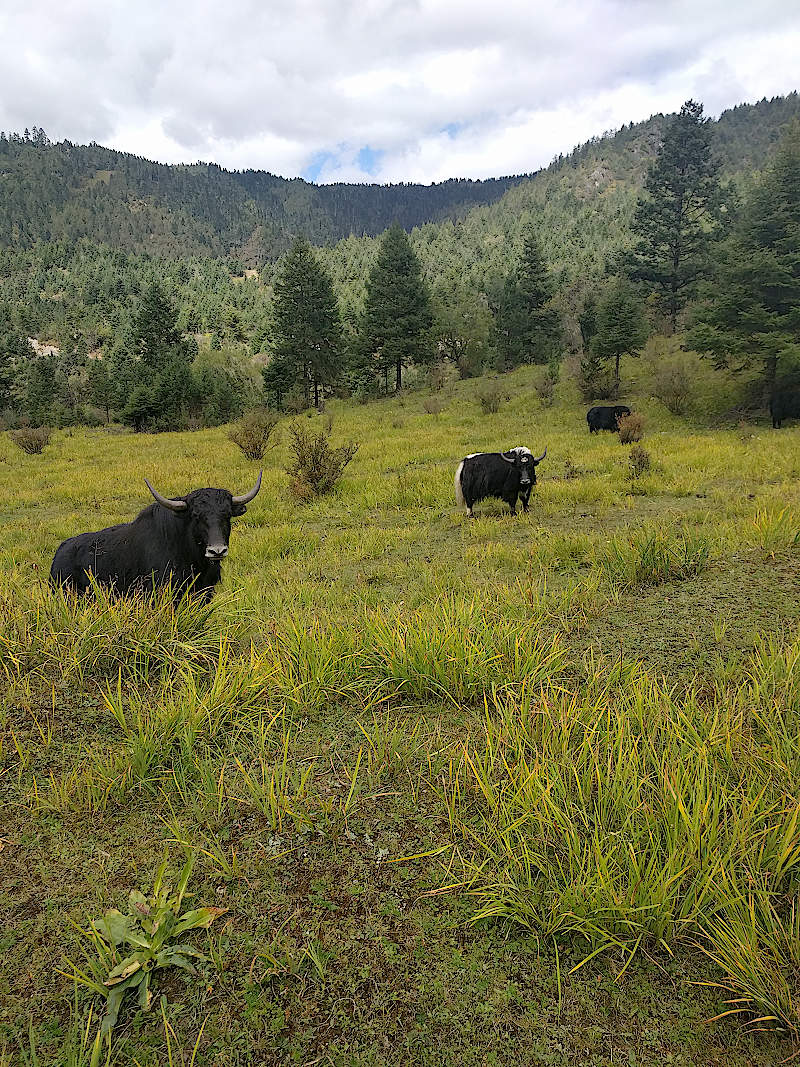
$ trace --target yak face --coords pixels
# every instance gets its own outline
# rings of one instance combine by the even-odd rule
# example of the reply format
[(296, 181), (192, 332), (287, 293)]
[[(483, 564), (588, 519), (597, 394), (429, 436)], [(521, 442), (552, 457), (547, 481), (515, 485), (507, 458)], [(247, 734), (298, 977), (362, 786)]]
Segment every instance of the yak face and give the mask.
[(543, 459), (544, 455), (538, 459), (534, 458), (528, 447), (518, 446), (503, 453), (503, 457), (508, 460), (512, 457), (515, 470), (519, 476), (520, 491), (524, 493), (536, 484), (536, 465)]
[(186, 520), (190, 539), (198, 547), (200, 554), (210, 561), (220, 561), (227, 555), (231, 529), (231, 518), (242, 514), (247, 510), (244, 504), (235, 505), (231, 492), (223, 489), (206, 488), (194, 491), (185, 497), (187, 505)]
[(227, 555), (231, 529), (231, 518), (246, 513), (246, 503), (253, 499), (260, 489), (262, 476), (260, 471), (255, 487), (248, 493), (241, 496), (235, 496), (225, 489), (207, 488), (193, 491), (182, 498), (166, 498), (159, 493), (145, 480), (151, 493), (158, 504), (179, 516), (184, 522), (184, 528), (189, 539), (198, 549), (200, 556), (211, 562), (219, 562)]

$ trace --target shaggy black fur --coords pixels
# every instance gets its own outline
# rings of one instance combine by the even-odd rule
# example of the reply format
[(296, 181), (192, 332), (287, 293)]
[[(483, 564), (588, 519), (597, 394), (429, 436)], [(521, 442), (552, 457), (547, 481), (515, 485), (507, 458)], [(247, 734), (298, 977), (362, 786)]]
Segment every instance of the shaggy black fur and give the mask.
[(204, 488), (178, 498), (187, 502), (187, 510), (176, 513), (156, 503), (145, 507), (133, 521), (94, 532), (80, 534), (64, 541), (56, 551), (50, 574), (51, 583), (84, 594), (90, 587), (90, 576), (121, 594), (149, 590), (171, 582), (178, 597), (189, 588), (210, 598), (221, 576), (220, 558), (208, 559), (205, 552), (209, 546), (228, 546), (232, 516), (244, 514), (247, 506), (233, 503), (232, 494), (226, 489)]

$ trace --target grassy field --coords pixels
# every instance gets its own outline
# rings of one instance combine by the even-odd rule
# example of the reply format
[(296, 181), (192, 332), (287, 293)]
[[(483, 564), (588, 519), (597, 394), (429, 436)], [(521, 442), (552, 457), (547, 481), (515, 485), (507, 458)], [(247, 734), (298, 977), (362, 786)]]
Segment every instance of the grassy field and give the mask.
[[(774, 1065), (799, 1049), (800, 965), (798, 774), (800, 770), (800, 428), (712, 430), (689, 426), (643, 398), (651, 470), (632, 477), (628, 450), (612, 435), (588, 436), (581, 406), (564, 385), (552, 409), (536, 399), (529, 370), (503, 380), (511, 398), (497, 415), (481, 415), (476, 381), (452, 386), (440, 415), (425, 414), (422, 394), (360, 407), (332, 404), (335, 441), (357, 440), (361, 447), (333, 496), (298, 507), (287, 492), (285, 443), (267, 457), (263, 492), (235, 524), (223, 584), (212, 606), (63, 601), (44, 582), (57, 543), (71, 534), (131, 518), (149, 500), (143, 476), (169, 495), (209, 484), (248, 489), (255, 471), (220, 431), (153, 436), (81, 430), (59, 432), (41, 456), (28, 456), (0, 439), (0, 902), (0, 1064), (527, 1064)], [(173, 966), (155, 972), (149, 1013), (127, 998), (108, 1044), (95, 1038), (105, 1003), (76, 974), (97, 985), (128, 950), (112, 952), (89, 925), (139, 892), (151, 895), (164, 859), (163, 882), (189, 877), (185, 907), (226, 910), (180, 939), (205, 954), (193, 975)], [(517, 445), (548, 450), (529, 515), (513, 520), (499, 503), (484, 503), (471, 523), (454, 509), (452, 473), (465, 452)]]

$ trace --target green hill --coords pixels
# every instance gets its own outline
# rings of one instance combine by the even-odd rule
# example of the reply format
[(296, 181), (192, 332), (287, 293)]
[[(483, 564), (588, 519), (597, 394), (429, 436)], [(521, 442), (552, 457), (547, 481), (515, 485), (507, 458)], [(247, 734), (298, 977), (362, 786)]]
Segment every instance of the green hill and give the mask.
[(54, 145), (40, 129), (31, 134), (0, 136), (0, 246), (27, 248), (40, 241), (75, 240), (86, 236), (127, 250), (173, 256), (239, 254), (250, 267), (279, 255), (299, 232), (318, 244), (331, 243), (350, 234), (378, 234), (396, 220), (408, 229), (425, 222), (461, 216), (471, 207), (495, 200), (523, 178), (509, 177), (477, 181), (454, 179), (428, 186), (404, 183), (395, 185), (339, 184), (317, 186), (298, 178), (288, 180), (263, 171), (230, 172), (214, 164), (165, 165), (93, 144), (81, 147), (66, 141)]
[[(39, 130), (29, 137), (0, 137), (0, 311), (19, 334), (57, 342), (63, 350), (85, 351), (124, 342), (126, 328), (143, 287), (157, 275), (174, 295), (185, 331), (214, 333), (223, 340), (247, 343), (252, 353), (269, 347), (271, 283), (278, 265), (276, 257), (294, 234), (303, 233), (318, 244), (347, 318), (359, 313), (365, 283), (383, 227), (395, 217), (407, 228), (439, 301), (443, 306), (486, 304), (514, 262), (522, 228), (532, 220), (558, 281), (559, 297), (574, 331), (575, 308), (611, 258), (630, 243), (630, 224), (645, 172), (658, 147), (666, 116), (660, 115), (589, 141), (533, 176), (484, 182), (452, 181), (433, 186), (317, 185), (254, 171), (233, 173), (211, 164), (169, 167), (96, 146), (52, 145)], [(745, 186), (765, 164), (788, 124), (800, 114), (800, 98), (797, 93), (728, 110), (711, 126), (724, 180)]]

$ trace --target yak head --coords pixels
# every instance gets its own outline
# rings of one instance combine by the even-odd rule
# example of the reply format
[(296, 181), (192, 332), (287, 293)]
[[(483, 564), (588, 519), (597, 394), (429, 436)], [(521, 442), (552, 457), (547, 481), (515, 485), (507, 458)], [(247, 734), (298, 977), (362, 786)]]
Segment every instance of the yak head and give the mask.
[(206, 488), (193, 491), (181, 498), (167, 498), (158, 493), (145, 478), (148, 488), (158, 504), (183, 518), (187, 535), (197, 547), (201, 555), (211, 562), (219, 562), (227, 555), (231, 525), (231, 518), (245, 513), (247, 503), (253, 499), (260, 490), (263, 472), (260, 471), (255, 486), (247, 493), (237, 496), (224, 489)]
[(539, 458), (535, 458), (527, 447), (517, 446), (500, 454), (506, 462), (512, 463), (519, 474), (520, 488), (523, 492), (536, 484), (536, 467), (545, 457), (547, 453), (547, 447)]

